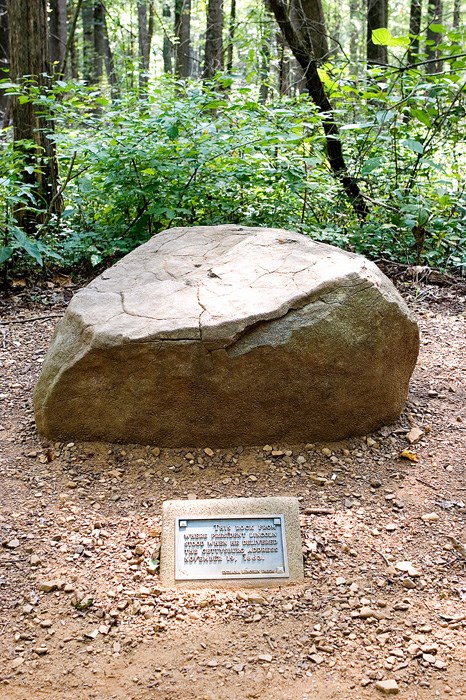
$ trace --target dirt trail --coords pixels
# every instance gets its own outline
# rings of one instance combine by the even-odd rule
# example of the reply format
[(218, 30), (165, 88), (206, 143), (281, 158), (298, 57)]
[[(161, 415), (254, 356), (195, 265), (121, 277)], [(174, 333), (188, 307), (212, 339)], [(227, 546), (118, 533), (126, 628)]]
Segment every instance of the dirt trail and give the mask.
[[(160, 450), (155, 446), (127, 446), (87, 443), (51, 444), (39, 439), (34, 426), (31, 396), (57, 315), (61, 314), (71, 290), (58, 284), (45, 289), (25, 290), (0, 303), (0, 697), (4, 700), (116, 699), (237, 700), (257, 698), (298, 700), (383, 697), (376, 683), (395, 679), (403, 700), (466, 696), (466, 559), (459, 546), (466, 541), (466, 320), (464, 288), (441, 291), (427, 286), (405, 294), (422, 327), (422, 347), (407, 406), (398, 422), (374, 434), (332, 445), (274, 445), (278, 456), (259, 448), (216, 450), (211, 457), (203, 449)], [(292, 494), (300, 499), (306, 577), (305, 585), (256, 591), (198, 590), (194, 592), (161, 589), (156, 571), (162, 501), (171, 498), (208, 498)], [(423, 432), (418, 442), (411, 446), (406, 436), (414, 425)], [(418, 463), (399, 457), (406, 447), (417, 454)], [(329, 515), (306, 514), (307, 508), (328, 508)]]

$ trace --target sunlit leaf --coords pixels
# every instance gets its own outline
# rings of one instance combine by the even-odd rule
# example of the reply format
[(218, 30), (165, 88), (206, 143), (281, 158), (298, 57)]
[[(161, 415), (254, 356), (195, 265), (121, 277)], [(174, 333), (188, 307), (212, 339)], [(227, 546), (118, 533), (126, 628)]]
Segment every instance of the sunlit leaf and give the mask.
[(372, 31), (372, 40), (375, 45), (379, 45), (393, 47), (401, 47), (408, 48), (410, 44), (410, 40), (409, 37), (393, 37), (389, 29), (385, 28), (379, 28)]

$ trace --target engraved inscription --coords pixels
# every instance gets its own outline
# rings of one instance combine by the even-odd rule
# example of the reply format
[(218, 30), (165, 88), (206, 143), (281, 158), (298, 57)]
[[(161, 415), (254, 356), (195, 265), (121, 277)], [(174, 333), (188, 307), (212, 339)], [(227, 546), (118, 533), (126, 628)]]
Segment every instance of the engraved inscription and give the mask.
[(280, 515), (266, 516), (199, 518), (176, 518), (175, 580), (194, 579), (284, 577), (288, 577), (284, 516)]

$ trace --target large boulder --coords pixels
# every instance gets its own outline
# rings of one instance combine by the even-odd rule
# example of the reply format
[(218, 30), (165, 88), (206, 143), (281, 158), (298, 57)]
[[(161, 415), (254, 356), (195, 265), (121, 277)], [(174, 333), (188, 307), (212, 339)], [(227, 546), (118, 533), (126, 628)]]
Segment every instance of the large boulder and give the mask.
[(398, 292), (376, 266), (364, 258), (283, 230), (226, 225), (214, 227), (180, 228), (162, 232), (118, 262), (76, 295), (56, 329), (35, 393), (36, 422), (40, 432), (51, 438), (77, 438), (173, 446), (227, 446), (337, 439), (367, 433), (397, 418), (403, 408), (419, 345), (418, 328)]

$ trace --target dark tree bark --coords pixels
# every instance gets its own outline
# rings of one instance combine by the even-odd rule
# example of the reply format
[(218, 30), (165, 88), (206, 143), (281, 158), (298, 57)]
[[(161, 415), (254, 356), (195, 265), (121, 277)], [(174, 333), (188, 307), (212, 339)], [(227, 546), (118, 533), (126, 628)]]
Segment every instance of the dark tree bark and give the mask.
[(106, 14), (104, 11), (103, 23), (104, 58), (105, 67), (109, 84), (111, 89), (111, 95), (113, 99), (117, 99), (119, 95), (118, 84), (118, 77), (116, 71), (113, 53), (109, 38), (108, 29), (106, 18)]
[(321, 0), (300, 0), (290, 2), (289, 7), (289, 13), (291, 22), (295, 31), (301, 35), (309, 55), (319, 62), (325, 61), (329, 55), (329, 49), (325, 19)]
[(98, 82), (102, 79), (103, 74), (105, 51), (104, 23), (105, 19), (105, 8), (103, 3), (99, 0), (95, 0), (94, 6), (93, 37), (94, 49), (93, 54), (94, 64), (93, 73), (95, 81)]
[(419, 36), (421, 32), (422, 8), (422, 0), (411, 0), (410, 5), (410, 17), (409, 32), (411, 41), (408, 52), (408, 58), (409, 64), (413, 64), (416, 60), (419, 54)]
[(162, 47), (163, 59), (164, 73), (172, 74), (173, 69), (172, 65), (173, 51), (173, 46), (167, 31), (167, 27), (171, 25), (171, 10), (169, 4), (165, 3), (163, 7), (163, 17), (164, 21), (163, 38), (163, 49)]
[(270, 69), (272, 48), (272, 23), (273, 19), (267, 11), (261, 23), (261, 47), (260, 70), (260, 77), (259, 100), (262, 104), (266, 104), (269, 93)]
[(188, 78), (191, 74), (191, 0), (175, 0), (174, 32), (176, 41), (175, 46), (175, 74), (181, 78)]
[(296, 27), (292, 25), (286, 6), (282, 0), (268, 0), (268, 5), (275, 17), (283, 35), (288, 45), (303, 71), (308, 93), (322, 115), (322, 123), (325, 135), (327, 156), (330, 167), (334, 175), (341, 183), (345, 192), (358, 216), (363, 219), (368, 215), (367, 207), (357, 182), (354, 177), (350, 176), (345, 162), (338, 128), (332, 106), (326, 93), (318, 72), (317, 63), (313, 56), (309, 55), (306, 37), (303, 37)]
[(457, 30), (458, 29), (460, 25), (461, 9), (461, 0), (454, 0), (453, 17), (453, 21), (452, 23), (453, 29)]
[[(9, 64), (9, 38), (8, 21), (7, 0), (0, 0), (0, 80), (8, 77), (10, 65)], [(7, 112), (8, 98), (4, 91), (0, 89), (0, 118)]]
[(94, 26), (94, 0), (82, 0), (81, 12), (83, 35), (83, 79), (89, 84), (95, 83), (95, 65)]
[(430, 29), (432, 24), (441, 24), (443, 15), (443, 4), (442, 0), (429, 0), (428, 5), (428, 22), (426, 51), (427, 59), (431, 62), (426, 65), (426, 72), (430, 74), (435, 74), (441, 72), (443, 67), (443, 62), (439, 58), (439, 54), (438, 47), (442, 39), (442, 35)]
[(230, 12), (228, 32), (227, 64), (226, 69), (228, 74), (231, 74), (233, 70), (234, 36), (235, 38), (236, 22), (236, 0), (231, 0), (230, 5)]
[(67, 41), (67, 0), (49, 0), (49, 54), (50, 62), (55, 65), (55, 72), (60, 70), (60, 66), (62, 65), (65, 53)]
[(154, 26), (154, 4), (153, 0), (137, 0), (138, 27), (138, 39), (139, 61), (139, 86), (141, 89), (147, 87), (150, 61), (150, 55)]
[[(31, 100), (24, 102), (15, 97), (11, 99), (14, 141), (21, 148), (21, 142), (27, 141), (35, 144), (35, 148), (27, 150), (30, 163), (34, 168), (33, 172), (24, 172), (25, 181), (32, 186), (37, 199), (41, 206), (45, 205), (50, 213), (59, 212), (63, 206), (58, 186), (58, 168), (55, 152), (54, 142), (47, 136), (52, 132), (53, 126), (43, 115), (43, 110), (38, 108)], [(47, 56), (47, 39), (48, 31), (47, 0), (8, 0), (10, 39), (11, 76), (14, 81), (20, 82), (24, 76), (33, 76), (39, 86), (47, 84), (49, 71)], [(37, 214), (23, 209), (16, 212), (17, 223), (24, 228), (27, 233), (34, 234), (39, 222)]]
[(372, 40), (372, 31), (381, 28), (387, 28), (388, 24), (388, 4), (387, 0), (367, 0), (367, 39), (366, 43), (367, 51), (367, 63), (370, 65), (386, 65), (388, 61), (387, 48), (388, 47), (376, 44)]
[(223, 23), (224, 19), (223, 6), (223, 0), (208, 0), (207, 11), (207, 20), (203, 78), (204, 80), (212, 79), (217, 71), (222, 71), (224, 66), (223, 45)]

